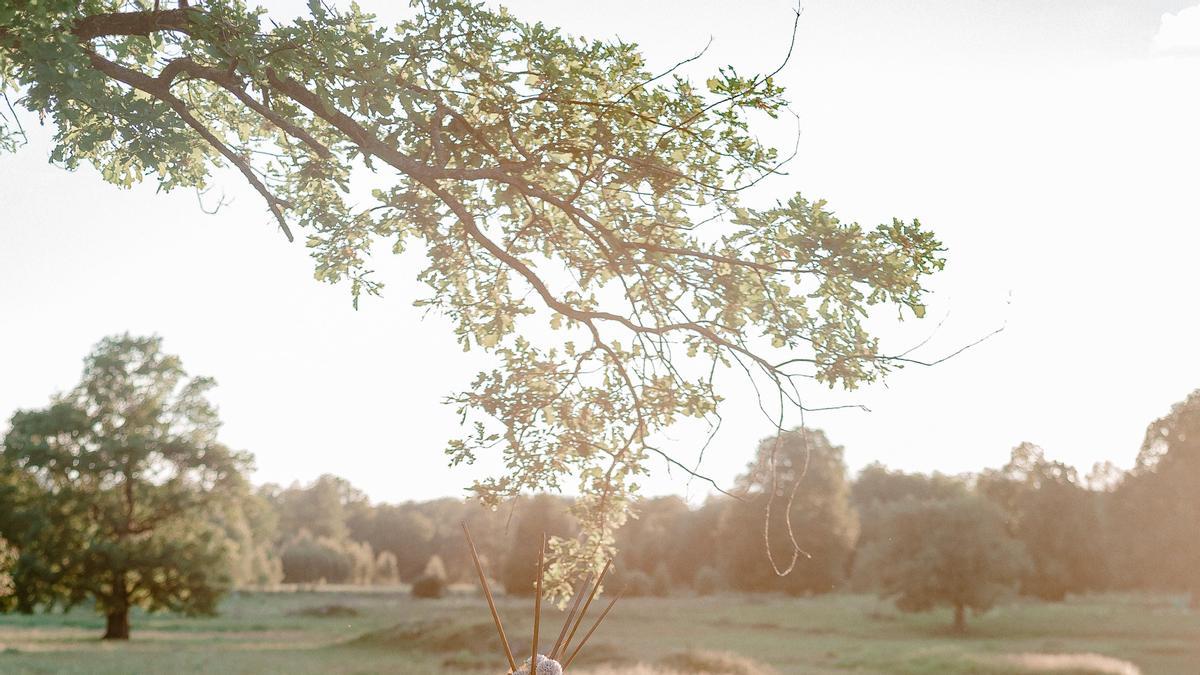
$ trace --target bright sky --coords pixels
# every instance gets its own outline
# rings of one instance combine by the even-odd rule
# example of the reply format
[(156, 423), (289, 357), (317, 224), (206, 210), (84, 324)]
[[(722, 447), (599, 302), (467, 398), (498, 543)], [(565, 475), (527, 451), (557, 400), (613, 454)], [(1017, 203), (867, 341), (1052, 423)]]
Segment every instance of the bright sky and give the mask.
[[(898, 327), (882, 321), (880, 333), (893, 354), (919, 342), (945, 320), (921, 355), (934, 359), (1005, 324), (1005, 332), (937, 368), (904, 370), (881, 386), (850, 393), (811, 390), (812, 403), (864, 403), (872, 412), (836, 412), (808, 418), (844, 447), (852, 469), (875, 460), (903, 469), (957, 472), (1002, 464), (1013, 446), (1028, 439), (1085, 471), (1097, 460), (1131, 465), (1146, 424), (1199, 385), (1197, 259), (1200, 248), (1200, 7), (1191, 0), (927, 0), (921, 3), (813, 0), (805, 3), (796, 55), (783, 77), (801, 121), (800, 157), (761, 197), (824, 196), (843, 219), (870, 223), (917, 216), (947, 243), (949, 267), (935, 282), (927, 321)], [(348, 289), (318, 284), (302, 245), (287, 245), (252, 194), (232, 180), (223, 187), (234, 203), (213, 216), (202, 213), (193, 194), (156, 195), (152, 185), (125, 192), (105, 184), (89, 169), (72, 174), (48, 165), (47, 130), (36, 130), (32, 144), (0, 162), (0, 420), (18, 408), (39, 406), (77, 381), (83, 356), (102, 336), (117, 332), (158, 333), (193, 373), (215, 376), (227, 444), (256, 453), (258, 481), (306, 481), (328, 471), (344, 476), (378, 500), (422, 499), (455, 494), (494, 464), (448, 470), (440, 451), (457, 430), (456, 418), (440, 399), (467, 385), (480, 363), (463, 358), (442, 318), (424, 316), (410, 305), (421, 295), (415, 258), (380, 256), (375, 263), (389, 286), (384, 297), (352, 310)], [(514, 13), (591, 36), (617, 36), (640, 43), (657, 68), (694, 53), (712, 37), (712, 47), (696, 76), (729, 62), (745, 72), (773, 67), (786, 47), (792, 5), (786, 0), (656, 2), (559, 2), (524, 0), (507, 4)], [(722, 430), (702, 469), (725, 484), (746, 465), (755, 442), (770, 431), (744, 386), (730, 389)], [(645, 486), (650, 493), (704, 494), (703, 488), (660, 470)], [(682, 429), (671, 449), (682, 459), (696, 456), (695, 434)], [(360, 0), (365, 9), (379, 11), (406, 3)], [(277, 0), (267, 5), (285, 15), (303, 4)]]

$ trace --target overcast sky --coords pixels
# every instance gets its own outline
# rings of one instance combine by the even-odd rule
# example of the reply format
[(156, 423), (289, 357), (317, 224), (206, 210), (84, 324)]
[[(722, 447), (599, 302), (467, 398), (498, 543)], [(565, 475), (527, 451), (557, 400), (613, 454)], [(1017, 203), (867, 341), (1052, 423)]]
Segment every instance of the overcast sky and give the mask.
[[(876, 460), (903, 469), (956, 472), (1003, 464), (1011, 447), (1027, 439), (1086, 471), (1097, 460), (1131, 465), (1147, 423), (1200, 385), (1197, 253), (1200, 249), (1200, 7), (1191, 0), (928, 0), (918, 3), (853, 0), (812, 0), (804, 6), (796, 55), (782, 77), (801, 122), (800, 157), (759, 197), (824, 196), (841, 218), (867, 224), (917, 216), (948, 245), (948, 269), (935, 280), (925, 323), (879, 326), (889, 352), (903, 350), (939, 329), (920, 353), (933, 359), (1004, 325), (1004, 333), (935, 368), (904, 370), (882, 385), (851, 393), (810, 391), (813, 403), (863, 403), (873, 412), (832, 412), (808, 419), (844, 447), (852, 470)], [(468, 384), (477, 368), (454, 344), (446, 322), (411, 307), (424, 291), (413, 281), (418, 259), (382, 256), (374, 260), (388, 286), (385, 297), (352, 310), (348, 288), (318, 284), (303, 246), (286, 244), (254, 197), (232, 179), (223, 188), (234, 204), (205, 216), (194, 194), (157, 195), (151, 185), (125, 191), (103, 184), (91, 169), (72, 174), (49, 165), (46, 129), (35, 129), (31, 145), (0, 160), (0, 420), (19, 408), (39, 406), (77, 381), (83, 355), (104, 335), (126, 331), (160, 334), (192, 373), (215, 376), (227, 444), (256, 454), (258, 482), (308, 481), (328, 471), (345, 477), (379, 501), (455, 495), (495, 463), (449, 470), (441, 453), (457, 422), (441, 398)], [(528, 2), (509, 2), (512, 12), (581, 34), (640, 42), (654, 67), (664, 67), (714, 40), (697, 76), (729, 62), (745, 72), (774, 66), (786, 48), (792, 5), (784, 0), (745, 2)], [(729, 389), (724, 426), (702, 469), (725, 483), (746, 465), (755, 442), (770, 430), (743, 386)], [(645, 490), (703, 497), (703, 487), (659, 470)], [(682, 458), (695, 456), (697, 435), (681, 428), (671, 449)], [(267, 5), (283, 17), (303, 3), (279, 0)], [(405, 3), (361, 0), (365, 9), (382, 11)], [(791, 127), (762, 130), (784, 142)]]

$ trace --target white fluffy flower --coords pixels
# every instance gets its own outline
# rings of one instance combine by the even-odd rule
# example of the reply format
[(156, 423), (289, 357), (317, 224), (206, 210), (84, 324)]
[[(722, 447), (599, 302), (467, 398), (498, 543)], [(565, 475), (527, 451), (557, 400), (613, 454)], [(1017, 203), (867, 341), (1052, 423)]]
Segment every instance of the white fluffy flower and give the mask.
[[(539, 653), (536, 671), (536, 675), (562, 675), (563, 672), (562, 667), (558, 662), (540, 654)], [(530, 671), (529, 666), (530, 660), (526, 659), (524, 663), (520, 665), (513, 675), (529, 675)]]

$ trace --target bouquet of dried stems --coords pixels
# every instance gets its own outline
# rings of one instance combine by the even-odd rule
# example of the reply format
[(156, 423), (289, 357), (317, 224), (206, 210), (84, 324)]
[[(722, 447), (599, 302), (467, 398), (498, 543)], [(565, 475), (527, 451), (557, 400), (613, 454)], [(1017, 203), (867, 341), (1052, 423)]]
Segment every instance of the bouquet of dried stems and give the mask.
[[(486, 599), (509, 667), (508, 675), (562, 675), (576, 659), (593, 634), (611, 611), (621, 596), (614, 596), (572, 651), (570, 648), (587, 611), (599, 592), (602, 583), (611, 566), (611, 559), (604, 567), (598, 576), (590, 573), (579, 583), (568, 606), (568, 614), (552, 647), (547, 654), (538, 653), (545, 560), (545, 535), (541, 540), (538, 561), (538, 572), (534, 598), (533, 635), (530, 657), (518, 665), (509, 645), (489, 584), (468, 527), (464, 521), (462, 525), (479, 578)], [(586, 601), (580, 605), (585, 593), (590, 586)]]

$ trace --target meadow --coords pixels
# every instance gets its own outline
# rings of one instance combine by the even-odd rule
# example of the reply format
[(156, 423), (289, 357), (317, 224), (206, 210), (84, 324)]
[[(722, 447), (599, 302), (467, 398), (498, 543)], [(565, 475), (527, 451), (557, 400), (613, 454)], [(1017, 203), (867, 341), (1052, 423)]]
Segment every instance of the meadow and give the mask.
[[(1142, 595), (1104, 595), (1073, 598), (1063, 603), (1015, 601), (973, 619), (965, 636), (949, 632), (949, 612), (907, 615), (872, 597), (844, 595), (804, 598), (764, 595), (717, 595), (705, 597), (638, 598), (621, 601), (572, 670), (578, 673), (629, 673), (637, 662), (680, 672), (718, 672), (710, 653), (737, 655), (747, 660), (726, 659), (741, 674), (897, 673), (901, 674), (946, 673), (1003, 674), (1034, 672), (1192, 675), (1200, 671), (1200, 613), (1190, 610), (1176, 597)], [(401, 673), (502, 673), (505, 669), (484, 602), (474, 593), (462, 590), (442, 600), (416, 600), (403, 591), (328, 589), (316, 591), (239, 593), (226, 598), (217, 617), (193, 618), (163, 614), (133, 616), (134, 637), (127, 645), (100, 642), (103, 619), (87, 611), (34, 616), (0, 615), (0, 673)], [(529, 649), (529, 601), (504, 597), (499, 604), (515, 651)], [(560, 615), (552, 612), (545, 633), (556, 634)]]

